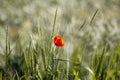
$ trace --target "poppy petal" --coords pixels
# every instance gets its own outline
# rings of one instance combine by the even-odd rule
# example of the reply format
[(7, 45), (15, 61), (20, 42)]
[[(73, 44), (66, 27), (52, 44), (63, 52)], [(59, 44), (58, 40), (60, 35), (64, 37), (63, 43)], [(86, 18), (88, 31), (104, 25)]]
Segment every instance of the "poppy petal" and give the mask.
[(65, 44), (65, 43), (61, 36), (57, 35), (54, 37), (54, 44), (57, 46), (64, 46)]

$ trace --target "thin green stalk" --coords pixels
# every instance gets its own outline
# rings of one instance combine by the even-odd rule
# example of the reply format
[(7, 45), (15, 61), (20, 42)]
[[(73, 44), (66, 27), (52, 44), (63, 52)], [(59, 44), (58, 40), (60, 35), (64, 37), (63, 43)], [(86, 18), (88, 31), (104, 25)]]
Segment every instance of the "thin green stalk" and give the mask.
[(7, 26), (6, 33), (6, 54), (5, 55), (6, 57), (5, 60), (6, 58), (5, 62), (7, 68), (7, 63), (8, 59), (7, 61), (8, 49), (8, 28)]
[(20, 80), (20, 78), (17, 71), (14, 72), (16, 72), (17, 80)]
[(45, 71), (46, 71), (46, 61), (45, 52), (43, 48), (41, 48), (42, 59)]
[(31, 62), (32, 74), (36, 73), (35, 72), (35, 68), (34, 63), (35, 65), (34, 61), (34, 57), (33, 50), (30, 51), (31, 57)]
[(29, 69), (28, 60), (26, 55), (26, 51), (23, 53), (26, 66), (27, 70), (27, 73), (29, 73)]
[[(52, 49), (51, 51), (52, 47), (52, 40), (54, 33), (55, 29), (55, 25), (56, 21), (58, 8), (56, 8), (54, 19), (53, 26), (50, 38), (49, 42), (50, 40), (49, 51), (50, 54), (48, 55), (50, 56), (48, 60), (49, 61), (51, 61), (52, 58), (52, 63), (53, 65), (52, 64), (53, 74), (53, 79), (55, 79), (54, 72), (54, 65), (55, 67), (54, 62), (54, 55), (55, 55), (53, 51)], [(50, 64), (50, 62), (47, 63)]]
[(52, 69), (53, 77), (52, 75), (53, 79), (53, 80), (57, 80), (54, 78), (56, 78), (55, 73), (56, 73), (55, 69), (56, 65), (55, 64), (56, 60), (54, 60), (55, 56), (54, 52), (55, 54), (55, 48), (53, 53), (52, 51)]
[(0, 80), (4, 79), (2, 77), (2, 73), (0, 71)]
[(68, 59), (67, 64), (67, 79), (69, 79), (69, 70), (70, 66), (69, 57), (70, 57), (68, 53), (67, 56), (67, 61)]
[(103, 50), (98, 63), (97, 69), (95, 74), (96, 80), (100, 80), (100, 77), (102, 73), (101, 73), (103, 68), (104, 60), (106, 51), (107, 45), (106, 45)]
[(52, 43), (52, 39), (54, 34), (55, 28), (55, 26), (57, 15), (58, 8), (56, 8), (55, 15), (54, 19), (52, 33), (51, 31), (50, 43), (49, 51), (51, 51)]
[(8, 27), (7, 25), (6, 32), (6, 46), (5, 59), (5, 80), (7, 79), (7, 75), (8, 63)]

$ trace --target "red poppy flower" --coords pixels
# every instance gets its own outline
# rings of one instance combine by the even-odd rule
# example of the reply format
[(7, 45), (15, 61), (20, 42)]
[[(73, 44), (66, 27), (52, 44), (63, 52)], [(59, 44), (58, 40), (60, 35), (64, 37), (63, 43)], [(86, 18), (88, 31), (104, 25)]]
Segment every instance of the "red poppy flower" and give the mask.
[(64, 46), (65, 44), (65, 43), (61, 36), (57, 35), (55, 36), (54, 37), (54, 44), (57, 46)]

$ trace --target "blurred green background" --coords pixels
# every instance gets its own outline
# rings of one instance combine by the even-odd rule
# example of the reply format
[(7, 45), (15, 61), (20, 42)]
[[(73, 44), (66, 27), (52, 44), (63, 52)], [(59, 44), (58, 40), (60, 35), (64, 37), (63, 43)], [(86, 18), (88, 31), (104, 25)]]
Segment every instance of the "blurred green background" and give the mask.
[[(64, 52), (68, 54), (72, 55), (77, 48), (85, 46), (87, 50), (86, 51), (87, 54), (85, 55), (86, 61), (88, 60), (90, 55), (95, 52), (96, 48), (98, 51), (100, 50), (104, 47), (106, 43), (108, 44), (107, 55), (109, 56), (110, 52), (116, 49), (120, 43), (120, 0), (0, 0), (0, 61), (0, 65), (4, 64), (3, 54), (4, 55), (6, 44), (6, 27), (8, 27), (8, 34), (11, 44), (11, 48), (13, 56), (15, 54), (19, 55), (18, 49), (15, 44), (16, 40), (18, 40), (18, 35), (21, 39), (21, 44), (28, 47), (30, 38), (32, 39), (32, 44), (33, 48), (37, 43), (37, 39), (41, 39), (42, 43), (47, 46), (48, 44), (47, 42), (50, 37), (53, 26), (54, 17), (56, 8), (58, 8), (57, 17), (55, 27), (55, 31), (54, 35), (58, 35), (56, 34), (62, 35), (66, 43), (64, 47)], [(90, 22), (96, 10), (98, 10), (92, 22)], [(39, 30), (42, 35), (43, 36), (38, 36)], [(80, 28), (84, 23), (84, 26), (81, 30)]]
[[(56, 23), (55, 33), (58, 34), (64, 34), (66, 42), (70, 43), (70, 45), (74, 47), (75, 46), (80, 45), (77, 43), (83, 43), (87, 45), (88, 49), (93, 50), (98, 47), (101, 46), (107, 42), (109, 43), (110, 47), (110, 48), (114, 48), (119, 42), (120, 38), (120, 1), (118, 0), (33, 0), (1, 0), (0, 3), (0, 51), (4, 50), (3, 49), (5, 36), (5, 27), (8, 26), (9, 28), (9, 34), (10, 38), (14, 41), (18, 35), (23, 36), (21, 37), (27, 38), (28, 33), (29, 34), (32, 34), (35, 39), (38, 38), (37, 33), (38, 26), (45, 30), (43, 32), (44, 36), (45, 34), (49, 36), (49, 32), (51, 31), (54, 17), (55, 11), (55, 10), (58, 6), (58, 11)], [(92, 25), (88, 25), (90, 24), (90, 21), (94, 13), (98, 8), (98, 11), (92, 23)], [(79, 30), (84, 21), (86, 21), (84, 29), (80, 30)]]

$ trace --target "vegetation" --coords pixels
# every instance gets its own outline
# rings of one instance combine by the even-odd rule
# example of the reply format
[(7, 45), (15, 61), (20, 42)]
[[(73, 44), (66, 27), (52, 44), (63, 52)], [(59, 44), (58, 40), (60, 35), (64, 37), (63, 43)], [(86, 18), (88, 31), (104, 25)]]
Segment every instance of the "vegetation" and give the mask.
[[(119, 9), (120, 7), (119, 0), (103, 0), (99, 1), (89, 0), (49, 0), (43, 1), (45, 0), (2, 0), (0, 3), (0, 61), (0, 80), (120, 80), (120, 32), (119, 23), (120, 19), (119, 14), (120, 13)], [(63, 37), (64, 41), (64, 45), (60, 46), (54, 44), (54, 35), (59, 35)]]

